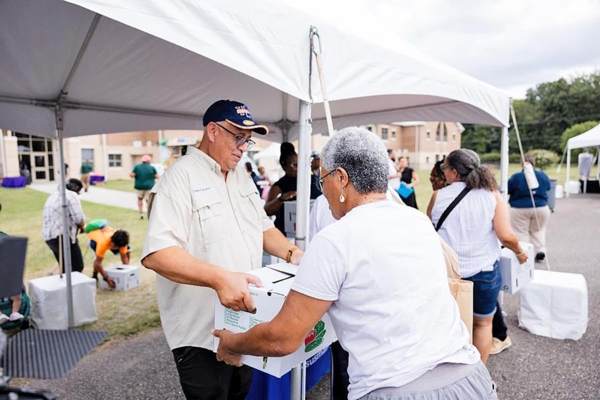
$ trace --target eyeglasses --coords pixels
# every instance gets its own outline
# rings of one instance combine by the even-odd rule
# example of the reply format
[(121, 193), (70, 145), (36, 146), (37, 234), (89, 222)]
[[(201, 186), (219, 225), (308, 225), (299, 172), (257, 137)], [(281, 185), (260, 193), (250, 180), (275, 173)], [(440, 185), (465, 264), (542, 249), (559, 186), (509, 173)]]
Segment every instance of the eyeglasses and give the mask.
[(325, 175), (319, 179), (317, 181), (317, 186), (320, 191), (323, 192), (323, 183), (325, 178), (332, 174), (336, 172), (335, 168), (334, 170)]
[(230, 134), (235, 138), (235, 143), (236, 147), (241, 147), (246, 144), (247, 144), (247, 150), (250, 150), (255, 144), (254, 140), (248, 139), (233, 132), (221, 125), (215, 122), (215, 124)]
[(443, 172), (448, 169), (454, 169), (452, 168), (451, 167), (444, 164), (440, 164), (440, 167), (439, 167), (442, 172)]

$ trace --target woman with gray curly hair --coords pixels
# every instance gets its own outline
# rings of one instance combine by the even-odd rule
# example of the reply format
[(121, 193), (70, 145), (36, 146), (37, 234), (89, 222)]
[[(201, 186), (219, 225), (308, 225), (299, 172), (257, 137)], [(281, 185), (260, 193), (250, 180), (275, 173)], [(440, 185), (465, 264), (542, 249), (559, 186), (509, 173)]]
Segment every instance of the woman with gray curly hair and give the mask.
[[(440, 167), (449, 185), (433, 193), (427, 212), (439, 234), (456, 252), (459, 258), (459, 266), (462, 278), (474, 282), (473, 343), (480, 352), (482, 361), (486, 364), (492, 344), (492, 322), (496, 307), (496, 302), (501, 285), (499, 262), (501, 248), (498, 241), (514, 252), (521, 263), (527, 262), (527, 257), (511, 227), (508, 206), (499, 193), (495, 178), (489, 169), (482, 165), (478, 155), (473, 150), (461, 149), (451, 152)], [(442, 218), (446, 211), (456, 200), (455, 207)]]
[(344, 129), (330, 139), (321, 154), (322, 168), (320, 183), (336, 222), (324, 228), (314, 237), (301, 262), (295, 280), (280, 312), (272, 321), (257, 325), (245, 333), (237, 334), (221, 330), (212, 333), (220, 339), (217, 358), (231, 365), (240, 365), (241, 354), (261, 356), (284, 356), (297, 350), (304, 342), (305, 337), (327, 311), (341, 345), (349, 354), (349, 399), (497, 399), (491, 379), (475, 347), (470, 344), (468, 331), (460, 319), (458, 308), (449, 291), (445, 263), (439, 238), (426, 216), (414, 209), (385, 200), (388, 181), (388, 164), (386, 150), (379, 137), (365, 129), (353, 127)]

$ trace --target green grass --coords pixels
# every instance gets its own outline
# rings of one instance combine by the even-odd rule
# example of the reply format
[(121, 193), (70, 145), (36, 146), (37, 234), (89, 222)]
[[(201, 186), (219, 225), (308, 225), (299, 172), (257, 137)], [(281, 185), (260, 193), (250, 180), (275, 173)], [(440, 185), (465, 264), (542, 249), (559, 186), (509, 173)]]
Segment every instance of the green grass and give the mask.
[(120, 180), (111, 180), (107, 181), (104, 185), (100, 185), (99, 187), (104, 188), (123, 191), (130, 192), (135, 192), (134, 185), (134, 180), (132, 179), (122, 179)]
[[(98, 289), (96, 302), (99, 320), (84, 329), (103, 330), (108, 331), (111, 339), (132, 335), (160, 325), (156, 300), (155, 273), (141, 267), (141, 286), (133, 290), (125, 292), (117, 292)], [(56, 262), (52, 253), (41, 237), (43, 206), (48, 194), (28, 189), (10, 189), (0, 188), (0, 200), (2, 207), (0, 214), (0, 230), (14, 236), (25, 236), (29, 238), (25, 275), (25, 281), (45, 276)], [(131, 265), (140, 265), (140, 257), (147, 226), (147, 220), (140, 220), (136, 211), (101, 205), (82, 201), (82, 206), (87, 220), (102, 218), (109, 220), (111, 227), (126, 229), (130, 233)], [(84, 274), (91, 276), (94, 255), (87, 245), (87, 235), (79, 235), (79, 241), (84, 257)], [(108, 252), (103, 265), (120, 264), (120, 258)]]

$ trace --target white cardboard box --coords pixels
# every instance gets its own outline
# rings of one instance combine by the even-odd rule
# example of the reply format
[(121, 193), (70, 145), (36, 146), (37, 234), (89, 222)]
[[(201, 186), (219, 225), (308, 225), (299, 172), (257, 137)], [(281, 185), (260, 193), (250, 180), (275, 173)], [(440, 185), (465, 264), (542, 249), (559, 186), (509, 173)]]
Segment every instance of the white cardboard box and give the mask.
[[(257, 324), (272, 320), (280, 310), (291, 287), (297, 270), (296, 266), (284, 263), (271, 265), (249, 272), (261, 278), (264, 287), (260, 288), (251, 285), (249, 289), (256, 309), (255, 315), (245, 312), (237, 312), (222, 306), (217, 298), (215, 305), (215, 329), (226, 329), (235, 333), (245, 332)], [(306, 338), (304, 343), (296, 352), (284, 357), (261, 357), (244, 355), (241, 360), (245, 364), (273, 376), (280, 377), (304, 361), (312, 357), (337, 339), (336, 338), (333, 327), (326, 313)], [(217, 351), (219, 339), (215, 337), (214, 344), (214, 351)]]
[(514, 294), (531, 282), (534, 276), (534, 268), (535, 258), (533, 245), (529, 243), (520, 242), (521, 246), (528, 256), (528, 260), (525, 264), (520, 264), (514, 252), (506, 247), (501, 250), (500, 265), (500, 270), (502, 278), (502, 284), (501, 289), (510, 294)]
[(536, 270), (535, 277), (531, 283), (519, 293), (518, 325), (533, 334), (558, 339), (568, 339), (579, 340), (587, 330), (588, 318), (588, 293), (586, 281), (584, 275), (542, 270)]
[[(66, 274), (61, 277), (56, 275), (29, 280), (29, 293), (31, 304), (31, 320), (38, 329), (68, 329), (68, 318), (66, 284)], [(91, 323), (97, 320), (95, 301), (96, 289), (96, 280), (77, 272), (72, 272), (71, 279), (73, 298), (74, 326), (78, 326)]]
[[(116, 286), (115, 290), (122, 291), (127, 291), (140, 286), (140, 267), (132, 265), (116, 265), (104, 268), (110, 278), (112, 278), (115, 282)], [(107, 282), (100, 277), (99, 276), (100, 286), (103, 289), (110, 289)]]
[[(283, 203), (284, 209), (284, 229), (287, 236), (295, 237), (296, 231), (296, 213), (297, 201), (286, 201)], [(310, 200), (309, 213), (312, 208), (315, 200), (312, 199)]]

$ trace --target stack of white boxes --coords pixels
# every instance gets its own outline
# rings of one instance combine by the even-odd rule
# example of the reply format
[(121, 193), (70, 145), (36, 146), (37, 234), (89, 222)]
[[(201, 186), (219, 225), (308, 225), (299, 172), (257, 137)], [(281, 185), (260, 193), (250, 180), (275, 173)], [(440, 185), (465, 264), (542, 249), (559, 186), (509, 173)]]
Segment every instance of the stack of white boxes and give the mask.
[[(109, 277), (115, 281), (116, 287), (115, 289), (121, 291), (127, 291), (140, 286), (140, 267), (132, 265), (116, 265), (114, 266), (106, 267), (105, 270)], [(100, 278), (100, 287), (103, 289), (109, 289), (107, 282)]]

